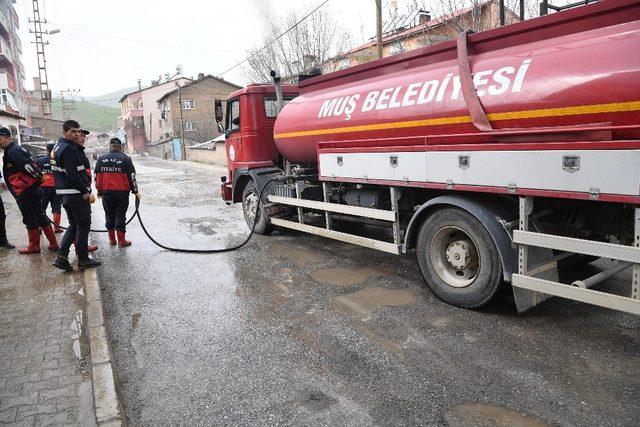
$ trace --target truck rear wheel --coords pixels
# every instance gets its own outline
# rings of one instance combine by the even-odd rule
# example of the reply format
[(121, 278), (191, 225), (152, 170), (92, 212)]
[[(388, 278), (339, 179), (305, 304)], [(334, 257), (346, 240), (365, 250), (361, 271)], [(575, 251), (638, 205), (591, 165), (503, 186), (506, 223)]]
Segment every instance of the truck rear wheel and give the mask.
[(250, 230), (253, 225), (254, 219), (257, 214), (257, 221), (255, 225), (254, 232), (263, 235), (269, 235), (273, 231), (274, 227), (270, 222), (266, 211), (261, 204), (258, 211), (258, 202), (259, 192), (254, 181), (249, 181), (243, 190), (242, 203), (244, 218)]
[(465, 211), (455, 208), (445, 208), (435, 212), (426, 219), (421, 228), (416, 245), (417, 260), (422, 273), (430, 289), (442, 300), (452, 305), (465, 308), (476, 308), (485, 305), (494, 297), (502, 282), (501, 266), (498, 251), (491, 236), (483, 225), (472, 215)]

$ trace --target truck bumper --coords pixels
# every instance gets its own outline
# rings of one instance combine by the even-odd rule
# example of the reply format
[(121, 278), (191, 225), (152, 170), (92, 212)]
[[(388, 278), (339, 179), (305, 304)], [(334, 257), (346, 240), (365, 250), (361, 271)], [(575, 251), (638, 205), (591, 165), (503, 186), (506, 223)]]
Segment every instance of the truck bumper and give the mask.
[(230, 182), (225, 182), (221, 184), (221, 196), (223, 200), (229, 203), (233, 202), (232, 201), (232, 187)]

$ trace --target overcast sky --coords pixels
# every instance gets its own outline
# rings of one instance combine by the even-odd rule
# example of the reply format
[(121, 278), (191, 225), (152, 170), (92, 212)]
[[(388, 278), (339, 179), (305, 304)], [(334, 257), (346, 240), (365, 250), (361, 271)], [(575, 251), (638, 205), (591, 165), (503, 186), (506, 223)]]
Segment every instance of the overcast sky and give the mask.
[[(48, 22), (48, 30), (61, 29), (60, 33), (48, 36), (50, 43), (46, 48), (47, 64), (51, 90), (80, 89), (81, 96), (94, 96), (137, 85), (138, 77), (147, 84), (161, 74), (175, 71), (176, 65), (181, 64), (185, 76), (196, 76), (200, 72), (217, 75), (246, 57), (245, 50), (259, 45), (265, 28), (264, 16), (281, 16), (293, 7), (305, 13), (315, 8), (322, 0), (126, 0), (39, 0)], [(331, 0), (322, 8), (337, 19), (353, 34), (355, 44), (373, 35), (375, 26), (375, 4), (373, 0)], [(32, 17), (31, 0), (17, 0), (15, 7), (21, 21), (20, 30), (23, 46), (23, 59), (27, 76), (27, 87), (32, 88), (32, 76), (37, 75), (36, 55), (28, 18)], [(240, 84), (247, 84), (239, 68), (223, 76), (227, 79)], [(414, 2), (399, 0), (400, 5)], [(131, 40), (145, 41), (140, 43)]]

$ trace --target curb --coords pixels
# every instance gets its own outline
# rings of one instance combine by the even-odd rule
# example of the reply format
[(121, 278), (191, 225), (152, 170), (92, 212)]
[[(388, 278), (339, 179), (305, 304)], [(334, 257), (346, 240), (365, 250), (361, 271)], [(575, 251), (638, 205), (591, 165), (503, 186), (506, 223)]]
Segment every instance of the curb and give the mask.
[(116, 390), (112, 351), (107, 333), (101, 296), (101, 292), (96, 269), (89, 269), (84, 271), (84, 277), (87, 305), (87, 311), (93, 391), (96, 419), (98, 426), (124, 426), (125, 423), (121, 404)]

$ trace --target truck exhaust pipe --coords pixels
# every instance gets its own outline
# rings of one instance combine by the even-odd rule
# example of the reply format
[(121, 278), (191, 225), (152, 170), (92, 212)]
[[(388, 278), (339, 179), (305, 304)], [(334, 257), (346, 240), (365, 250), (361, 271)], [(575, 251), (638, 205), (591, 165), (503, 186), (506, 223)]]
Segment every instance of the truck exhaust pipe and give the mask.
[(273, 79), (275, 87), (277, 107), (278, 109), (278, 113), (282, 110), (284, 106), (283, 93), (282, 94), (281, 80), (280, 76), (278, 76), (275, 70), (270, 70), (270, 74)]

